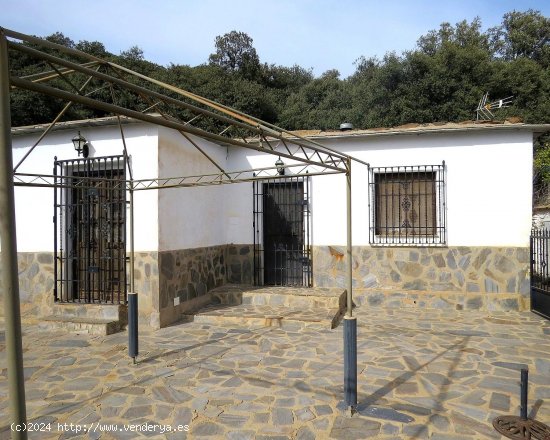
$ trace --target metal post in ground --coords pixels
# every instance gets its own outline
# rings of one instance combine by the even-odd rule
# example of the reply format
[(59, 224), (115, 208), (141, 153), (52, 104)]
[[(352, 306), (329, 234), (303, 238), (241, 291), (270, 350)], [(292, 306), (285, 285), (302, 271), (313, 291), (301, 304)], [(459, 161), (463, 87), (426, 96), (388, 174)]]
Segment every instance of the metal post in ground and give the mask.
[(11, 433), (13, 439), (27, 439), (27, 431), (21, 427), (26, 426), (26, 413), (21, 328), (20, 306), (18, 276), (17, 253), (13, 174), (13, 164), (11, 144), (11, 126), (9, 88), (9, 76), (7, 42), (4, 32), (0, 27), (0, 214), (0, 227), (2, 287), (4, 299), (4, 306), (8, 379), (8, 385), (10, 416), (10, 423), (14, 428)]
[(521, 420), (526, 421), (527, 419), (527, 412), (528, 390), (528, 369), (521, 369), (520, 384), (520, 416)]
[(520, 416), (506, 415), (496, 417), (493, 421), (493, 427), (501, 434), (506, 437), (517, 440), (544, 439), (550, 439), (550, 427), (541, 422), (528, 417), (527, 413), (528, 391), (528, 369), (521, 369), (520, 384)]
[(138, 295), (134, 292), (128, 292), (128, 335), (129, 339), (128, 352), (129, 356), (133, 359), (133, 363), (136, 364), (136, 359), (139, 353), (138, 340)]
[[(130, 183), (131, 187), (129, 192), (130, 200), (130, 289), (131, 291), (128, 295), (128, 314), (129, 356), (133, 358), (134, 365), (139, 352), (138, 319), (138, 296), (135, 290), (135, 249), (134, 244), (135, 240), (134, 227), (134, 199), (133, 178), (131, 171), (130, 164), (128, 163), (131, 181)], [(125, 144), (125, 154), (127, 162), (129, 160)]]
[(352, 226), (351, 177), (351, 161), (349, 158), (347, 162), (346, 185), (347, 225), (347, 275), (346, 279), (347, 297), (347, 306), (346, 315), (344, 319), (344, 403), (345, 411), (352, 415), (357, 406), (357, 324), (356, 317), (352, 316), (353, 305), (352, 282), (352, 268), (353, 264), (352, 257)]

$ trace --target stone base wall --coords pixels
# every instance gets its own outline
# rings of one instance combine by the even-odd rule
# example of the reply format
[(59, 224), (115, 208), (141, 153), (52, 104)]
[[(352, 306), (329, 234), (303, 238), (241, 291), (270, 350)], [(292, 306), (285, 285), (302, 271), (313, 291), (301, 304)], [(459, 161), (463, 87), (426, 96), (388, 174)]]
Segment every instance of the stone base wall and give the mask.
[(460, 310), (511, 311), (520, 311), (529, 310), (530, 306), (529, 297), (512, 293), (491, 293), (453, 292), (409, 291), (394, 289), (387, 290), (375, 289), (353, 289), (353, 301), (356, 306), (394, 308), (409, 308), (432, 309)]
[[(19, 288), (22, 319), (27, 322), (33, 322), (38, 320), (42, 317), (52, 315), (54, 307), (54, 253), (42, 252), (18, 252)], [(135, 283), (136, 291), (140, 294), (139, 299), (140, 324), (148, 326), (158, 320), (158, 298), (159, 284), (157, 252), (135, 252)], [(4, 307), (0, 307), (0, 316), (4, 315)], [(2, 299), (3, 292), (0, 292), (0, 299)], [(2, 274), (0, 269), (0, 280), (2, 280)]]
[[(21, 317), (27, 321), (36, 321), (36, 317), (45, 316), (51, 314), (54, 302), (53, 292), (54, 282), (54, 271), (53, 267), (54, 257), (54, 253), (42, 252), (20, 252), (18, 256), (19, 289), (21, 309)], [(4, 306), (0, 307), (0, 316), (4, 316)], [(0, 292), (0, 298), (3, 305), (3, 292)], [(2, 279), (1, 266), (0, 268), (0, 283)]]
[[(156, 329), (160, 328), (159, 288), (159, 256), (158, 252), (152, 251), (147, 252), (135, 252), (134, 278), (135, 290), (138, 296), (139, 326), (145, 328), (152, 328)], [(131, 272), (128, 270), (128, 278)]]
[(207, 292), (226, 283), (226, 245), (200, 248), (166, 251), (159, 252), (160, 283), (159, 294), (160, 327), (163, 327), (179, 319), (184, 311), (200, 307), (211, 300)]
[[(228, 282), (238, 284), (253, 284), (253, 245), (246, 244), (240, 245), (231, 244), (201, 248), (158, 252), (135, 252), (135, 289), (139, 296), (139, 324), (145, 328), (161, 328), (179, 319), (182, 313), (199, 308), (210, 302), (209, 291)], [(28, 321), (51, 315), (54, 303), (53, 292), (54, 284), (53, 253), (38, 252), (36, 253), (18, 253), (18, 260), (21, 309), (22, 317)], [(4, 308), (0, 306), (0, 316), (3, 316)]]
[(230, 244), (209, 247), (159, 252), (159, 266), (160, 270), (158, 303), (159, 319), (154, 328), (163, 327), (180, 319), (182, 314), (203, 307), (211, 302), (211, 297), (208, 292), (214, 288), (227, 283), (244, 284), (252, 284), (253, 278), (253, 245), (245, 244)]
[[(489, 298), (502, 298), (506, 295), (523, 299), (516, 301), (520, 308), (528, 306), (529, 287), (529, 248), (487, 247), (408, 248), (388, 248), (354, 247), (352, 251), (353, 255), (353, 285), (355, 289), (392, 291), (406, 297), (406, 292), (425, 292), (436, 293), (437, 298), (451, 298), (451, 293), (463, 293), (455, 298), (477, 297), (472, 304), (479, 304), (479, 308), (491, 309)], [(313, 246), (313, 263), (314, 285), (322, 287), (345, 287), (346, 268), (345, 247), (339, 246)], [(461, 304), (460, 300), (453, 304)]]
[[(417, 307), (492, 310), (525, 310), (529, 308), (529, 248), (463, 247), (437, 248), (387, 248), (353, 247), (353, 283), (357, 305), (393, 307)], [(156, 252), (135, 252), (135, 289), (139, 296), (140, 325), (150, 329), (163, 327), (179, 319), (184, 312), (199, 308), (211, 301), (209, 290), (224, 284), (253, 284), (253, 244), (231, 244), (203, 248)], [(22, 317), (27, 321), (50, 315), (53, 308), (53, 289), (54, 285), (53, 252), (18, 253), (20, 297)], [(313, 246), (313, 284), (318, 287), (345, 287), (346, 260), (344, 246)], [(0, 307), (0, 317), (4, 308)]]
[(227, 263), (227, 283), (238, 284), (252, 285), (254, 280), (253, 270), (254, 246), (251, 244), (229, 244), (227, 247), (226, 259)]

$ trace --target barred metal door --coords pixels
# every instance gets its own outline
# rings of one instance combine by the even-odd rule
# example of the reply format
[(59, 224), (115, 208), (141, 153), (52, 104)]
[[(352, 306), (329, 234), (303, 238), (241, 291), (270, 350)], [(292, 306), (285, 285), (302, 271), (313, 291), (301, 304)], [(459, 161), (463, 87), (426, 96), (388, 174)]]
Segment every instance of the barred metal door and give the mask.
[(254, 182), (253, 186), (254, 238), (254, 284), (259, 285), (305, 286), (312, 286), (312, 269), (310, 240), (311, 230), (311, 215), (309, 206), (310, 178), (290, 177), (260, 182)]
[(550, 231), (544, 230), (533, 230), (531, 236), (530, 242), (531, 256), (530, 272), (531, 292), (531, 310), (536, 313), (550, 319), (550, 270), (549, 266), (550, 240)]
[(54, 265), (55, 279), (54, 295), (56, 301), (105, 304), (121, 304), (126, 302), (127, 281), (126, 268), (126, 213), (125, 164), (123, 156), (54, 161), (55, 189), (54, 203), (55, 255)]

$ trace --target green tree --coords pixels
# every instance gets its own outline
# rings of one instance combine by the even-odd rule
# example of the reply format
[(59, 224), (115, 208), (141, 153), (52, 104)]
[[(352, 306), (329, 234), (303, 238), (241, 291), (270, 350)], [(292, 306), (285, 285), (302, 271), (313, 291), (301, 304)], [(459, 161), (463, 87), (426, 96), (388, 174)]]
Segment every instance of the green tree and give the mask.
[(82, 40), (76, 44), (75, 48), (83, 52), (99, 57), (104, 57), (108, 55), (108, 53), (105, 47), (102, 42), (95, 41), (89, 42), (91, 41)]
[(260, 70), (260, 66), (259, 57), (253, 45), (253, 39), (244, 32), (232, 31), (222, 36), (217, 36), (215, 40), (215, 45), (216, 51), (209, 56), (209, 62), (220, 67), (226, 71), (238, 73), (248, 79), (256, 79)]
[(286, 129), (308, 129), (337, 130), (341, 123), (350, 121), (352, 105), (349, 82), (340, 80), (338, 70), (328, 70), (319, 77), (309, 82), (295, 93), (290, 95), (280, 116), (280, 122)]
[(550, 19), (542, 15), (540, 12), (530, 9), (525, 12), (514, 11), (505, 14), (501, 25), (491, 29), (488, 32), (490, 36), (496, 52), (506, 60), (513, 60), (523, 57), (532, 59), (546, 67), (550, 67)]

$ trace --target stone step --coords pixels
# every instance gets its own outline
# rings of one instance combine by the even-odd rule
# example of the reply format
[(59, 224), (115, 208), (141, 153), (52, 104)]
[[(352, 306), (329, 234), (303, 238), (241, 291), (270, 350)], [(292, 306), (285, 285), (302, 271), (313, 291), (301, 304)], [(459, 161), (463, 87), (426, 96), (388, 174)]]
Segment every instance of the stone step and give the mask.
[(96, 304), (74, 303), (54, 303), (52, 310), (52, 315), (55, 316), (81, 318), (119, 320), (126, 324), (127, 316), (127, 305), (111, 304)]
[(279, 306), (255, 305), (247, 304), (233, 305), (219, 304), (209, 306), (200, 310), (193, 315), (184, 315), (184, 320), (213, 325), (231, 325), (248, 328), (269, 327), (278, 327), (287, 330), (297, 330), (309, 327), (320, 329), (331, 329), (337, 327), (344, 313), (339, 309), (319, 308), (311, 307), (302, 309)]
[(65, 330), (70, 332), (83, 333), (95, 335), (109, 335), (121, 331), (123, 328), (121, 321), (108, 319), (81, 317), (66, 316), (52, 315), (53, 316), (42, 317), (38, 328), (50, 330)]
[(97, 335), (107, 335), (115, 333), (122, 330), (127, 324), (127, 305), (99, 304), (67, 303), (55, 303), (52, 309), (52, 315), (42, 318), (39, 326), (44, 329), (60, 329), (72, 332), (85, 333)]
[(346, 291), (342, 289), (295, 287), (262, 287), (235, 285), (225, 285), (210, 291), (214, 303), (226, 305), (235, 305), (244, 304), (262, 306), (272, 306), (276, 307), (281, 306), (300, 309), (313, 307), (316, 308), (334, 308), (338, 310), (344, 309), (346, 304)]

